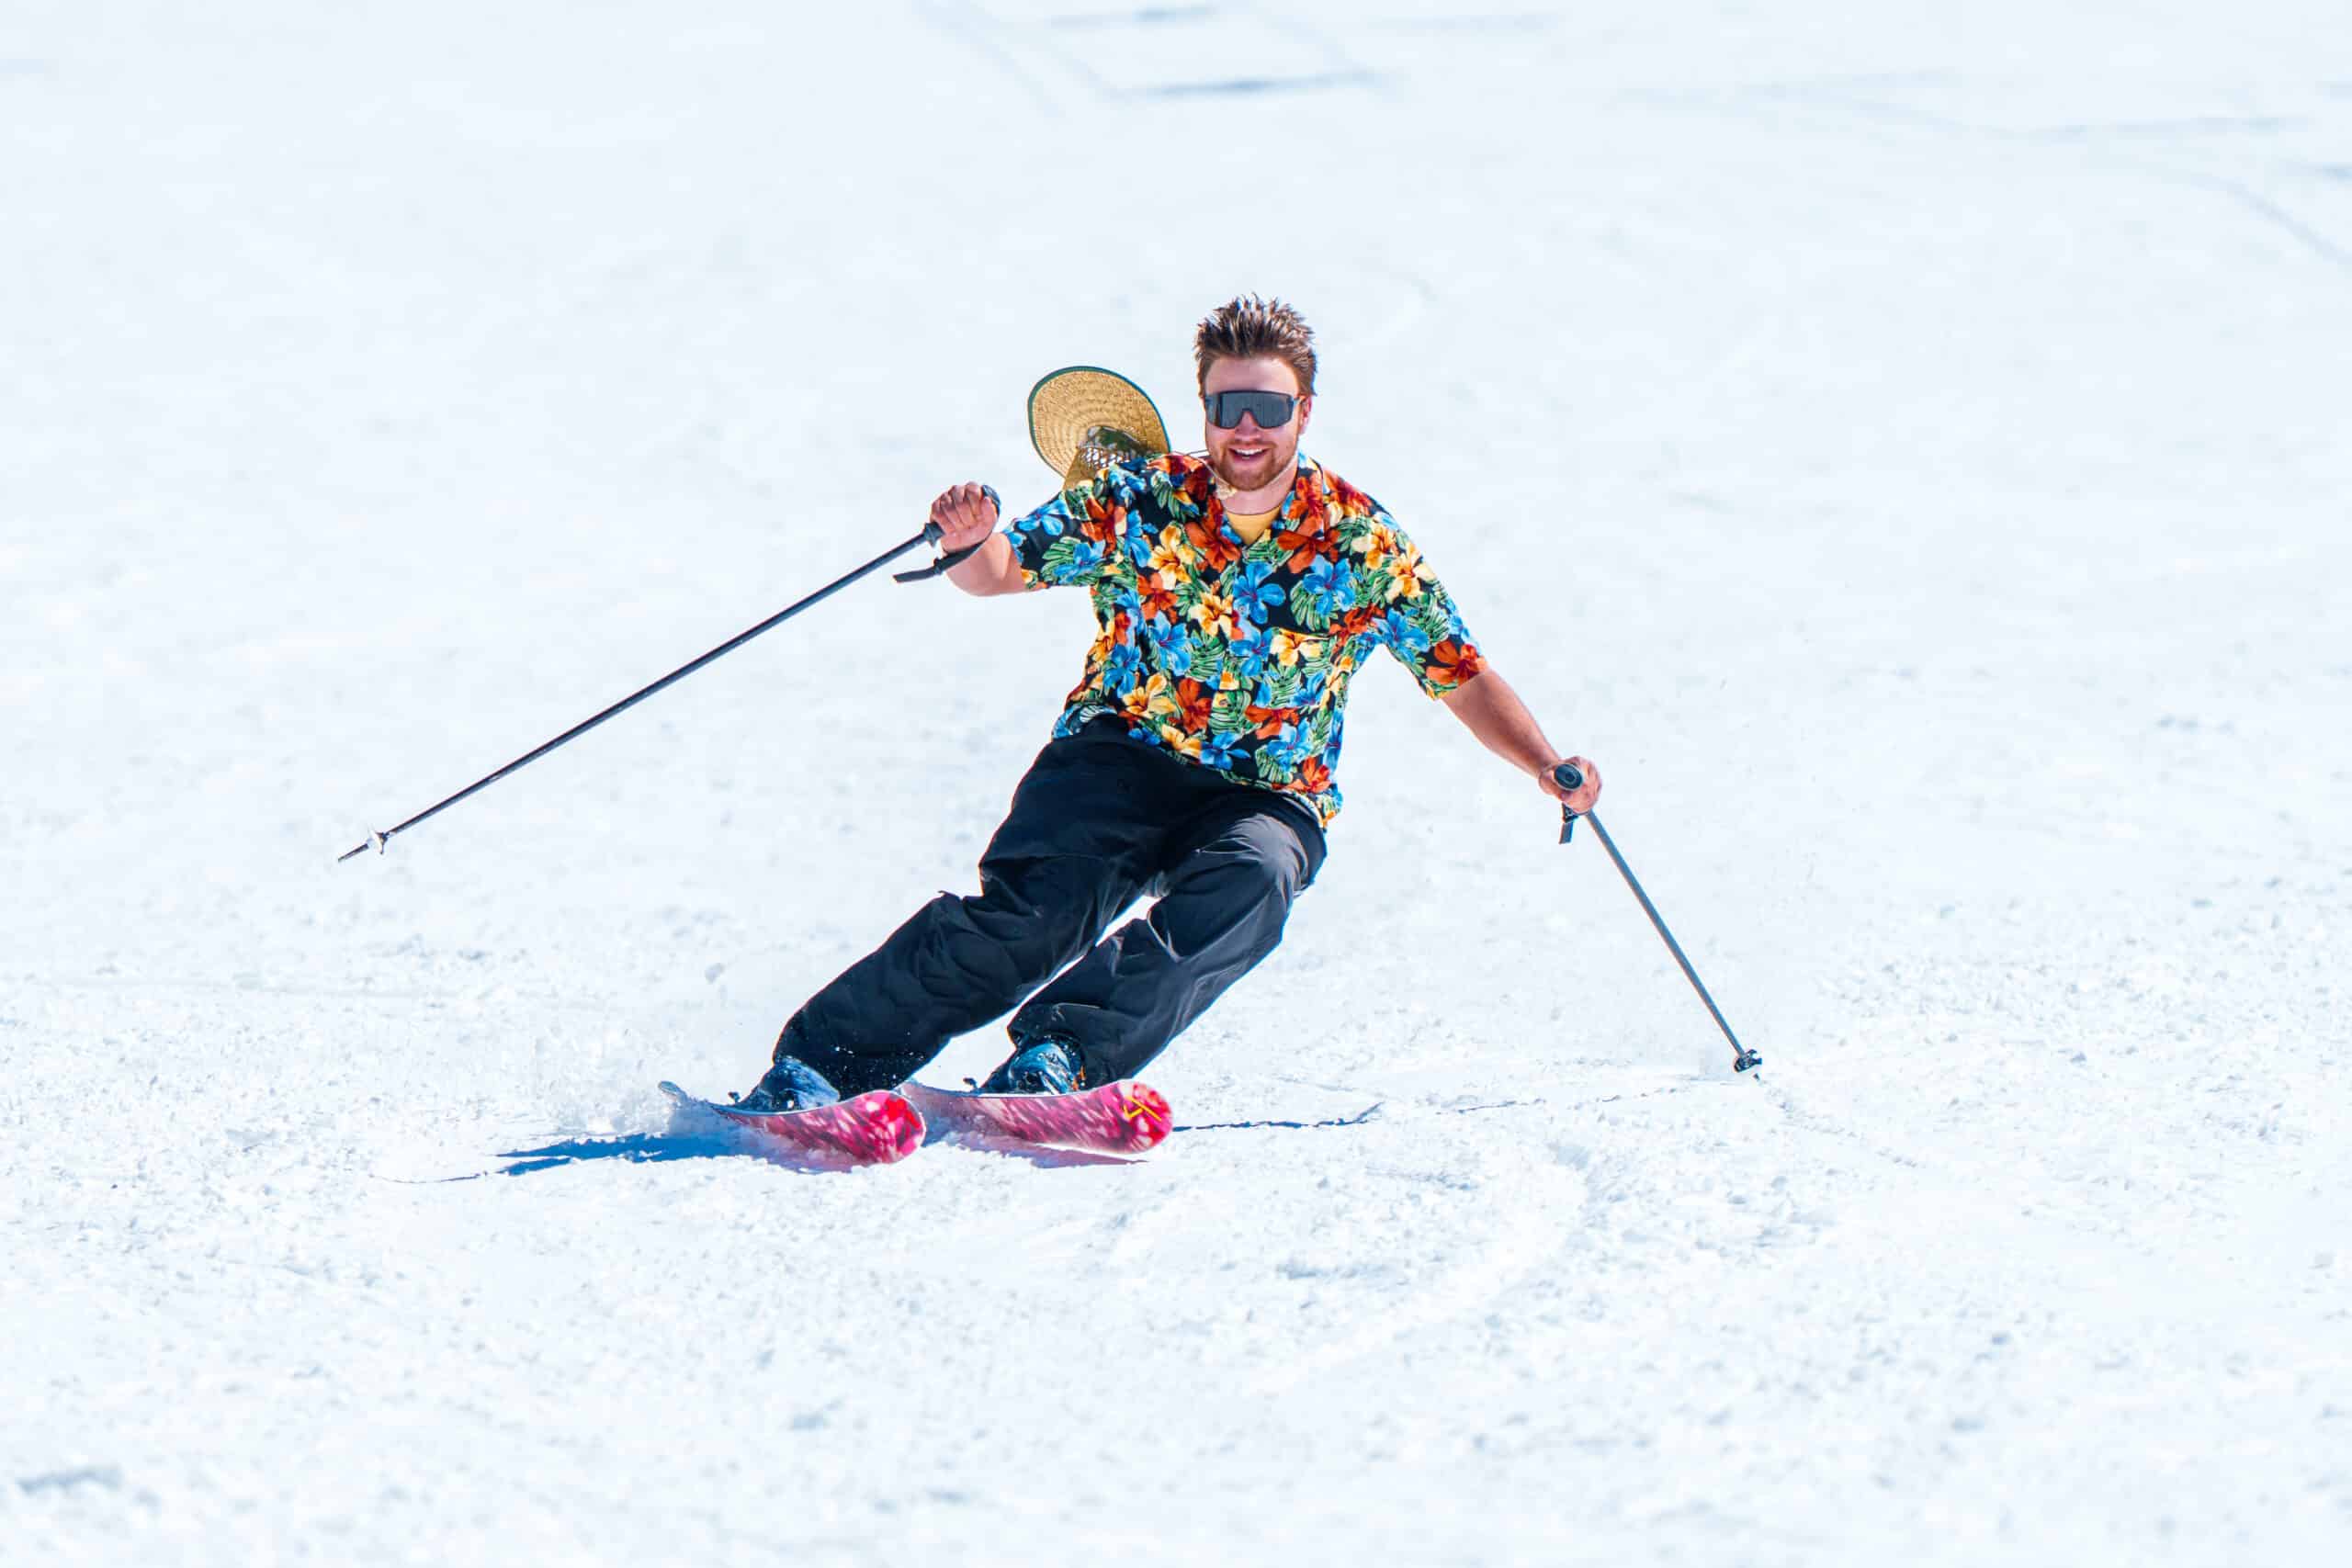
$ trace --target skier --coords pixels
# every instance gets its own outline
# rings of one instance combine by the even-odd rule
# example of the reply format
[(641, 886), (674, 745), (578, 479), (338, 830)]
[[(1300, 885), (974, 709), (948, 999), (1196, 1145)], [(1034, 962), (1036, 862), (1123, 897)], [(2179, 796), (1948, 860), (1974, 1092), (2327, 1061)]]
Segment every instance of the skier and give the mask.
[[(1350, 679), (1376, 648), (1385, 648), (1483, 742), (1575, 812), (1590, 810), (1601, 787), (1594, 764), (1572, 758), (1585, 783), (1568, 793), (1552, 776), (1563, 756), (1475, 644), (1452, 600), (1405, 532), (1369, 497), (1297, 452), (1313, 411), (1317, 360), (1310, 329), (1290, 305), (1243, 295), (1201, 321), (1194, 343), (1206, 458), (1170, 453), (1119, 461), (999, 530), (996, 507), (977, 483), (948, 489), (931, 508), (946, 551), (979, 547), (947, 573), (960, 590), (983, 597), (1060, 585), (1088, 588), (1100, 626), (1083, 677), (979, 862), (979, 896), (941, 895), (805, 1004), (782, 1029), (768, 1072), (740, 1104), (746, 1111), (797, 1111), (906, 1081), (956, 1037), (1010, 1010), (1012, 1053), (981, 1087), (988, 1093), (1057, 1094), (1132, 1077), (1279, 942), (1292, 902), (1316, 879), (1341, 797), (1334, 781)], [(1102, 934), (1118, 912), (1143, 895), (1158, 896), (1148, 915)]]

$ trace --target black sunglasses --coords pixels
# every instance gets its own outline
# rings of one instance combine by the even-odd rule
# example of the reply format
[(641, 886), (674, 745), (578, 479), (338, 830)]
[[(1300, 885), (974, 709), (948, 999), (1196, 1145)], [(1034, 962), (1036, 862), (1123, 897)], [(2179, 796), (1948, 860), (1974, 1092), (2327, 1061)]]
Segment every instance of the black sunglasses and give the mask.
[(1290, 395), (1261, 390), (1227, 390), (1204, 395), (1207, 417), (1217, 429), (1236, 429), (1246, 412), (1261, 430), (1274, 430), (1290, 423), (1298, 400)]

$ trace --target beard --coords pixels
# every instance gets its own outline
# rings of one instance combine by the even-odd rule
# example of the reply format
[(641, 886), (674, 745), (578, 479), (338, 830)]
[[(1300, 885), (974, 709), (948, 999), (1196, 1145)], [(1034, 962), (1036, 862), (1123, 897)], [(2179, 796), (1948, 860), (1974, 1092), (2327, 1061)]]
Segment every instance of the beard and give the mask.
[(1212, 451), (1207, 457), (1215, 476), (1231, 491), (1245, 492), (1264, 488), (1295, 466), (1296, 442), (1272, 444), (1264, 455), (1247, 463), (1237, 462), (1229, 454)]

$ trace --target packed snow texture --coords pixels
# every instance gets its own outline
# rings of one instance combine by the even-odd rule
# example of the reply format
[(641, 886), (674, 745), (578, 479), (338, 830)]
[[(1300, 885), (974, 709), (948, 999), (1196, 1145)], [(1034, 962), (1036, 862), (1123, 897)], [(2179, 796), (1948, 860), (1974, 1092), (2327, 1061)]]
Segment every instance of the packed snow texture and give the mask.
[[(171, 5), (15, 0), (0, 26), (0, 1561), (31, 1562), (2343, 1562), (2352, 1537), (2352, 1133), (2344, 1082), (2352, 715), (2352, 33), (2340, 1), (1445, 7), (1083, 3)], [(748, 1088), (793, 1007), (940, 887), (961, 889), (1091, 634), (1086, 600), (866, 583), (362, 861), (334, 856), (913, 532), (947, 483), (1044, 496), (1021, 399), (1050, 367), (1107, 363), (1141, 379), (1192, 446), (1191, 324), (1244, 288), (1295, 300), (1322, 334), (1311, 450), (1395, 512), (1555, 739), (1604, 768), (1604, 818), (1764, 1069), (1745, 1077), (1598, 846), (1385, 662), (1358, 684), (1331, 858), (1284, 944), (1153, 1068), (1186, 1131), (1135, 1167), (940, 1143), (895, 1168), (803, 1170), (655, 1093)], [(934, 1082), (993, 1065), (993, 1031), (953, 1045)]]

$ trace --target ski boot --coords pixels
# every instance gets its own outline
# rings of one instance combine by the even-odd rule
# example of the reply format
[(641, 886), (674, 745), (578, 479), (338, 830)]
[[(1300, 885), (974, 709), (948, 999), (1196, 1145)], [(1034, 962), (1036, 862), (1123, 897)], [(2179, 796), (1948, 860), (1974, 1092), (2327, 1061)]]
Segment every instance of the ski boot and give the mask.
[(842, 1098), (831, 1082), (816, 1070), (789, 1055), (778, 1056), (759, 1083), (746, 1095), (733, 1097), (733, 1109), (760, 1113), (791, 1112), (837, 1103)]
[(1084, 1068), (1075, 1043), (1057, 1037), (1043, 1036), (1018, 1046), (1014, 1054), (997, 1068), (977, 1091), (983, 1094), (1055, 1095), (1071, 1093), (1085, 1085)]

